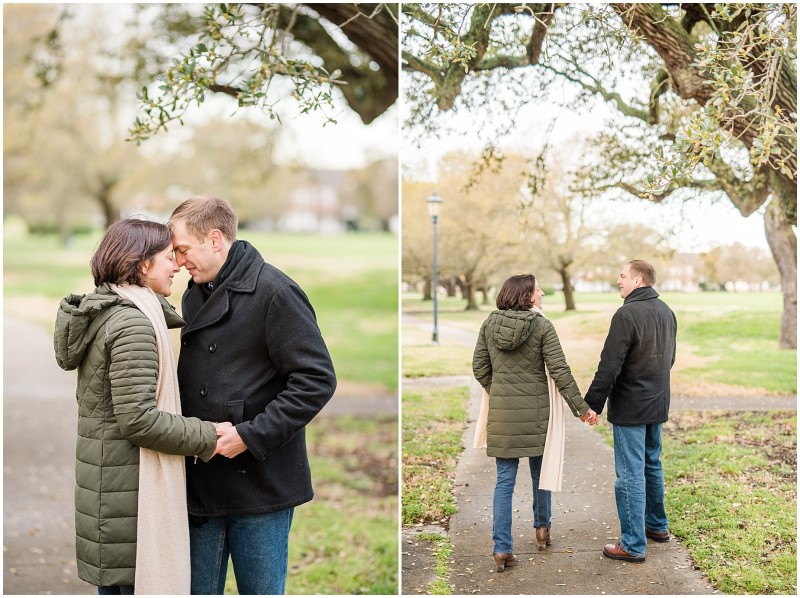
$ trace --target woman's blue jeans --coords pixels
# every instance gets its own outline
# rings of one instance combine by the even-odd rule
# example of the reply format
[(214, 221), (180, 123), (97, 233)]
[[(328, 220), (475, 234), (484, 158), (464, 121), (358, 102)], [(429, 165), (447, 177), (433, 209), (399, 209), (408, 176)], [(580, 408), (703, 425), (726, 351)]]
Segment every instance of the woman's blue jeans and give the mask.
[(191, 568), (191, 594), (223, 594), (227, 572), (229, 555), (232, 561), (239, 594), (281, 595), (285, 591), (288, 557), (288, 541), (294, 508), (289, 508), (275, 513), (212, 518), (200, 527), (190, 526)]
[(647, 542), (645, 527), (653, 531), (662, 532), (668, 531), (668, 523), (664, 503), (664, 488), (663, 473), (660, 458), (662, 445), (661, 436), (662, 424), (650, 424), (629, 426), (613, 425), (615, 467), (616, 471), (615, 494), (617, 507), (621, 528), (621, 538), (620, 542), (622, 549), (634, 556), (645, 556)]
[[(493, 536), (495, 553), (509, 553), (513, 550), (512, 527), (512, 500), (517, 474), (519, 458), (496, 458), (497, 474), (493, 503)], [(529, 457), (529, 463), (532, 481), (532, 487), (534, 498), (533, 510), (534, 518), (534, 527), (546, 526), (549, 528), (551, 524), (551, 492), (538, 489), (542, 462), (542, 457)]]
[(98, 595), (134, 595), (134, 585), (115, 585), (113, 586), (98, 586)]

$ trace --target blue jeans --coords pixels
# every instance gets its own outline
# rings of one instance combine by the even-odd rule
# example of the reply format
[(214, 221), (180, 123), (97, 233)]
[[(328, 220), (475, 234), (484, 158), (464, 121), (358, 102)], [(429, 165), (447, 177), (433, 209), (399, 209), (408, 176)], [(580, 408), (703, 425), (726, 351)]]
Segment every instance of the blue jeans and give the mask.
[(239, 594), (279, 595), (284, 593), (287, 574), (288, 554), (288, 540), (294, 509), (290, 508), (276, 513), (212, 518), (199, 527), (190, 526), (191, 580), (191, 594), (223, 594), (227, 572), (229, 555), (232, 561)]
[(112, 586), (98, 586), (98, 595), (134, 595), (134, 585), (114, 585)]
[[(496, 458), (497, 476), (493, 502), (493, 536), (495, 553), (511, 553), (513, 548), (512, 529), (512, 500), (517, 474), (519, 458)], [(542, 462), (542, 457), (529, 457), (529, 461), (534, 499), (533, 509), (534, 517), (534, 527), (546, 526), (550, 528), (551, 506), (551, 492), (538, 489)]]
[(621, 538), (620, 542), (622, 549), (634, 556), (644, 556), (647, 544), (645, 528), (659, 532), (668, 532), (668, 522), (664, 505), (664, 488), (663, 473), (660, 458), (662, 445), (661, 438), (662, 424), (650, 424), (629, 426), (613, 425), (614, 449), (616, 475), (615, 490), (616, 503), (621, 526)]

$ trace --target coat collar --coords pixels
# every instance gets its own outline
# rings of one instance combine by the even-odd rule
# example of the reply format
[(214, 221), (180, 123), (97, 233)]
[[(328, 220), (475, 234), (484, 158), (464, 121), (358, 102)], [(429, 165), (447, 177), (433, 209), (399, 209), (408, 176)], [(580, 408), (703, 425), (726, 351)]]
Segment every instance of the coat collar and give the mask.
[(656, 298), (660, 295), (651, 287), (641, 287), (633, 290), (624, 300), (623, 305), (633, 301), (638, 301), (651, 299)]
[(251, 245), (245, 241), (239, 241), (245, 245), (245, 252), (226, 279), (221, 284), (204, 302), (203, 291), (200, 286), (190, 280), (183, 299), (184, 307), (183, 312), (185, 317), (191, 313), (195, 314), (192, 320), (187, 326), (183, 334), (215, 324), (226, 315), (230, 307), (230, 298), (228, 292), (251, 293), (255, 291), (259, 274), (265, 262), (258, 251)]

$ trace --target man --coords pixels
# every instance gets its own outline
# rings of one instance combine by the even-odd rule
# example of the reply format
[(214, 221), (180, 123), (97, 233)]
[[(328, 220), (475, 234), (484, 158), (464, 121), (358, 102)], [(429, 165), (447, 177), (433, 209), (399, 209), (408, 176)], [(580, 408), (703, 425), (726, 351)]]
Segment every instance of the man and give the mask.
[(608, 397), (608, 421), (613, 424), (614, 449), (616, 474), (615, 493), (621, 528), (621, 542), (606, 545), (602, 553), (608, 558), (638, 563), (644, 562), (647, 538), (660, 542), (669, 542), (668, 523), (664, 507), (664, 483), (660, 458), (662, 424), (668, 420), (670, 397), (670, 371), (675, 359), (677, 323), (675, 315), (652, 287), (657, 279), (654, 267), (641, 259), (625, 263), (617, 282), (624, 303), (613, 316), (595, 377), (585, 397), (586, 403), (600, 415)]
[(293, 280), (266, 262), (247, 241), (236, 240), (238, 220), (227, 201), (211, 197), (194, 197), (180, 204), (170, 218), (176, 262), (187, 269), (192, 278), (182, 298), (182, 315), (188, 324), (182, 332), (178, 374), (183, 414), (217, 422), (229, 422), (234, 425), (219, 428), (218, 453), (223, 454), (206, 463), (193, 459), (187, 460), (187, 487), (192, 569), (191, 594), (223, 594), (229, 554), (240, 594), (284, 594), (288, 559), (288, 539), (294, 507), (312, 500), (313, 494), (303, 429), (331, 398), (336, 385), (332, 362), (306, 295)]

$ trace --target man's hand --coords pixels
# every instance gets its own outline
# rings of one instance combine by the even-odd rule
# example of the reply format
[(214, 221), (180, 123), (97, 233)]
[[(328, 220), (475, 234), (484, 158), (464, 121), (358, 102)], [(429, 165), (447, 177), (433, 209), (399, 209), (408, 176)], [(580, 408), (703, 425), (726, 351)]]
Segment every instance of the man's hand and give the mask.
[(590, 409), (582, 416), (580, 416), (580, 420), (585, 423), (589, 423), (591, 425), (598, 425), (598, 418), (597, 414), (594, 410)]
[(238, 432), (234, 426), (227, 421), (217, 425), (217, 442), (216, 449), (214, 454), (220, 454), (228, 458), (232, 458), (247, 450), (247, 446), (242, 440)]

